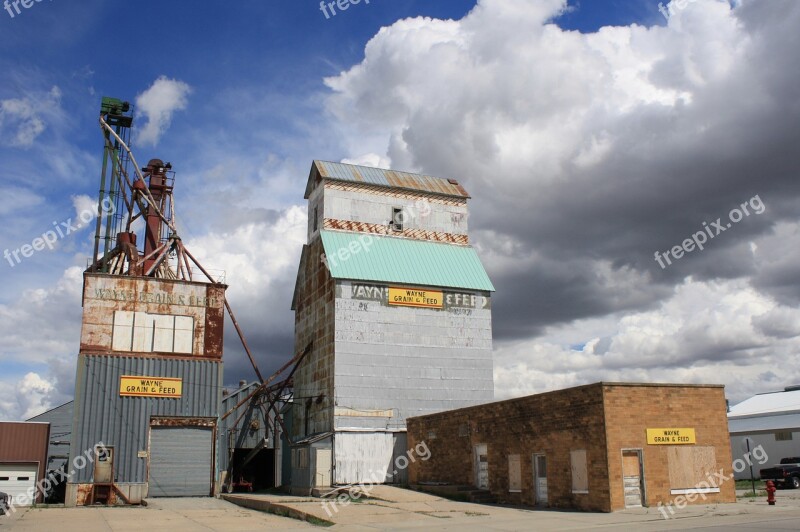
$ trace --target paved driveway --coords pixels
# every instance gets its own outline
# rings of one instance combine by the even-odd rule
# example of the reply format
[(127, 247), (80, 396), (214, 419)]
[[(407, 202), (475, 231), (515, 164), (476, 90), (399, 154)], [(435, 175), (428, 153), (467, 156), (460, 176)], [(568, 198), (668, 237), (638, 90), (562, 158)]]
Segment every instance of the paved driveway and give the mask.
[(105, 532), (143, 532), (303, 530), (381, 531), (387, 530), (476, 532), (545, 530), (549, 531), (596, 530), (610, 531), (715, 530), (734, 532), (770, 530), (798, 530), (800, 521), (800, 490), (780, 493), (777, 506), (768, 506), (763, 499), (742, 499), (739, 503), (688, 507), (676, 511), (674, 517), (665, 520), (656, 508), (631, 509), (607, 514), (518, 508), (455, 502), (431, 495), (380, 485), (371, 494), (377, 498), (325, 510), (319, 499), (275, 495), (255, 495), (248, 498), (305, 514), (319, 516), (335, 523), (331, 528), (319, 527), (306, 522), (256, 511), (221, 500), (207, 498), (153, 499), (147, 507), (87, 508), (48, 508), (19, 510), (10, 518), (0, 517), (0, 531)]
[(74, 508), (56, 508), (22, 509), (9, 516), (0, 516), (0, 532), (12, 531), (17, 532), (131, 532), (240, 531), (322, 530), (308, 523), (246, 509), (221, 500), (210, 498), (188, 498), (184, 499), (150, 499), (148, 507)]

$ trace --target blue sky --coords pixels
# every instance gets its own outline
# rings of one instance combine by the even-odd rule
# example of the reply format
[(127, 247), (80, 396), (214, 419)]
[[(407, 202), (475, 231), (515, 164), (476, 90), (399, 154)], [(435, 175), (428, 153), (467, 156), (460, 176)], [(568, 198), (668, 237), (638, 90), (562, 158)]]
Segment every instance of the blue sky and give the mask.
[[(291, 354), (293, 319), (289, 306), (305, 225), (304, 185), (312, 159), (342, 160), (458, 178), (471, 193), (471, 237), (498, 289), (493, 307), (497, 391), (517, 395), (599, 380), (725, 382), (733, 400), (800, 381), (800, 368), (775, 370), (776, 360), (795, 360), (800, 346), (799, 276), (792, 262), (796, 222), (796, 70), (790, 51), (797, 48), (792, 25), (800, 16), (793, 2), (697, 0), (674, 10), (668, 22), (652, 0), (569, 1), (553, 0), (363, 1), (327, 19), (316, 0), (218, 2), (45, 0), (13, 17), (0, 10), (0, 193), (0, 251), (16, 249), (86, 209), (97, 193), (102, 147), (97, 118), (102, 95), (138, 102), (133, 148), (140, 164), (155, 156), (174, 163), (180, 227), (187, 245), (208, 267), (227, 271), (230, 298), (267, 374)], [(91, 249), (91, 230), (80, 230), (15, 265), (0, 258), (0, 397), (0, 419), (26, 416), (70, 397), (80, 325), (80, 275)], [(652, 258), (757, 194), (767, 208), (664, 269)], [(253, 376), (234, 336), (226, 344), (226, 383)]]

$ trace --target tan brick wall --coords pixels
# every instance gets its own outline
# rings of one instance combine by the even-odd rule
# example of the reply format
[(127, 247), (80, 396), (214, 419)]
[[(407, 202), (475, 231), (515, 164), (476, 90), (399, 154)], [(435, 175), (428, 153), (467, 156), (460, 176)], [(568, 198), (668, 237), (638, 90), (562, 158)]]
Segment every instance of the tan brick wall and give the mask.
[(305, 435), (306, 400), (324, 395), (323, 401), (312, 400), (310, 407), (308, 429), (308, 434), (333, 430), (332, 407), (334, 384), (334, 329), (335, 307), (335, 283), (321, 258), (323, 251), (321, 239), (317, 237), (308, 247), (298, 275), (298, 291), (295, 302), (295, 347), (297, 352), (301, 351), (310, 341), (314, 342), (313, 350), (303, 361), (294, 375), (294, 392), (295, 396), (293, 434), (295, 438)]
[[(695, 428), (697, 446), (710, 446), (714, 448), (717, 465), (716, 471), (722, 470), (724, 476), (733, 478), (732, 463), (724, 391), (722, 387), (655, 386), (641, 385), (637, 386), (605, 385), (604, 390), (609, 458), (609, 481), (611, 485), (611, 506), (613, 510), (624, 508), (623, 492), (616, 486), (622, 486), (621, 448), (643, 448), (643, 456), (647, 503), (652, 507), (672, 501), (678, 496), (670, 494), (670, 479), (667, 454), (670, 445), (647, 445), (646, 428)], [(699, 498), (693, 503), (735, 502), (735, 483), (731, 480), (721, 484), (719, 494), (706, 494), (706, 499)]]
[[(585, 386), (564, 391), (554, 392), (410, 419), (408, 423), (409, 446), (424, 440), (432, 452), (429, 461), (412, 463), (409, 473), (410, 483), (430, 481), (474, 485), (473, 449), (476, 444), (487, 443), (489, 466), (489, 489), (499, 501), (530, 505), (534, 504), (532, 453), (543, 453), (547, 456), (548, 478), (548, 500), (550, 506), (609, 512), (609, 488), (605, 473), (607, 465), (603, 422), (602, 389), (598, 386)], [(586, 449), (589, 474), (589, 494), (573, 494), (570, 460), (570, 450)], [(508, 454), (520, 454), (522, 485), (522, 493), (509, 493)]]
[[(408, 419), (409, 447), (425, 440), (431, 451), (431, 459), (410, 464), (409, 483), (429, 482), (474, 485), (473, 449), (476, 444), (487, 443), (489, 463), (489, 490), (501, 501), (529, 505), (534, 505), (532, 453), (543, 453), (547, 456), (548, 478), (548, 506), (598, 511), (611, 511), (624, 508), (624, 493), (622, 479), (622, 448), (638, 448), (643, 450), (647, 501), (650, 506), (675, 500), (670, 494), (667, 446), (646, 444), (646, 428), (672, 427), (696, 429), (697, 445), (714, 447), (718, 471), (731, 476), (731, 458), (723, 388), (661, 385), (626, 385), (598, 383), (591, 385)], [(586, 449), (589, 480), (589, 494), (573, 494), (569, 451)], [(508, 454), (520, 454), (522, 473), (522, 493), (508, 493)], [(735, 498), (733, 481), (722, 483), (720, 494), (706, 494), (708, 502), (733, 502)], [(699, 498), (695, 503), (706, 502)]]

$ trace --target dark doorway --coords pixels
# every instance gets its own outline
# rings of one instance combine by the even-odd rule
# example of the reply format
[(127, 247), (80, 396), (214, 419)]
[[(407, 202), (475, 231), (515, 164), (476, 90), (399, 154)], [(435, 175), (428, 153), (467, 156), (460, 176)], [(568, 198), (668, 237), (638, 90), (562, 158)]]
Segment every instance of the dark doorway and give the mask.
[(275, 449), (263, 449), (258, 452), (255, 457), (242, 467), (241, 465), (253, 449), (235, 449), (232, 461), (233, 467), (232, 472), (234, 482), (238, 482), (241, 476), (246, 482), (252, 483), (254, 491), (264, 490), (276, 487), (275, 484)]

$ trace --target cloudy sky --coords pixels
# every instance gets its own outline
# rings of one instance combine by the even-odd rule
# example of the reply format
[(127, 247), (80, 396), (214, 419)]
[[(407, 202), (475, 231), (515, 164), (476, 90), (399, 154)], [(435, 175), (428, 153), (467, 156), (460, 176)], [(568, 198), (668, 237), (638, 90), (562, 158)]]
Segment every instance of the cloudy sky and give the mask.
[[(796, 153), (800, 142), (800, 75), (795, 58), (800, 47), (800, 4), (794, 0), (684, 0), (660, 6), (653, 0), (370, 0), (323, 12), (317, 0), (222, 1), (119, 1), (39, 2), (19, 12), (0, 11), (0, 251), (13, 252), (60, 223), (78, 219), (97, 195), (103, 143), (97, 120), (102, 95), (128, 100), (136, 105), (134, 150), (140, 162), (156, 157), (171, 161), (177, 173), (176, 194), (180, 228), (187, 247), (209, 268), (226, 271), (230, 298), (264, 373), (277, 369), (293, 352), (291, 293), (305, 233), (304, 189), (312, 159), (345, 160), (458, 179), (471, 194), (471, 236), (496, 287), (494, 317), (496, 396), (502, 398), (603, 380), (726, 384), (731, 402), (800, 382), (800, 191)], [(29, 257), (0, 259), (0, 419), (23, 419), (72, 398), (80, 326), (82, 273), (91, 252), (92, 230), (83, 227)], [(226, 383), (254, 376), (229, 326), (226, 347)]]

